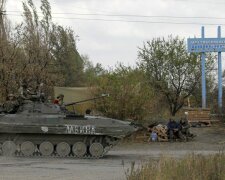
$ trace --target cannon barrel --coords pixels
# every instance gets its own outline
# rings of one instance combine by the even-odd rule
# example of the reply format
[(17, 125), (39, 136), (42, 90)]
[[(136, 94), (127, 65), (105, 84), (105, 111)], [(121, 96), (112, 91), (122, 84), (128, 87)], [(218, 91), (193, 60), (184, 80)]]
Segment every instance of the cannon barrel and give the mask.
[(98, 99), (104, 98), (105, 97), (109, 97), (109, 94), (100, 94), (102, 95), (94, 98), (92, 98), (83, 100), (69, 103), (65, 103), (64, 106), (69, 106), (74, 105), (85, 102), (92, 101)]

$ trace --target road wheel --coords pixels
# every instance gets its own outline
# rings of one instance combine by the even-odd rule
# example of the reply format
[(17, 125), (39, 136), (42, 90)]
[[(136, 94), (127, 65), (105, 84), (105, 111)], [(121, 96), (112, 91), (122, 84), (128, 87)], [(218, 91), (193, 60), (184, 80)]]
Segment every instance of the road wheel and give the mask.
[(101, 157), (103, 155), (104, 149), (103, 145), (100, 143), (92, 143), (89, 149), (90, 154), (94, 157)]
[(59, 156), (64, 157), (68, 155), (69, 155), (70, 151), (71, 151), (70, 146), (68, 143), (64, 142), (59, 142), (61, 143), (57, 144), (56, 149), (56, 151)]
[(21, 144), (21, 153), (22, 151), (23, 155), (28, 156), (34, 155), (33, 154), (35, 150), (35, 146), (32, 142), (28, 141), (24, 142)]
[(45, 156), (49, 156), (53, 153), (54, 149), (53, 144), (51, 142), (45, 141), (46, 142), (42, 142), (40, 145), (39, 149), (42, 155)]
[(81, 142), (78, 142), (74, 144), (72, 148), (72, 150), (74, 154), (75, 155), (79, 157), (81, 157), (85, 155), (87, 151), (87, 148), (85, 143)]
[(16, 144), (12, 141), (5, 141), (2, 145), (2, 154), (5, 156), (14, 156), (16, 151)]

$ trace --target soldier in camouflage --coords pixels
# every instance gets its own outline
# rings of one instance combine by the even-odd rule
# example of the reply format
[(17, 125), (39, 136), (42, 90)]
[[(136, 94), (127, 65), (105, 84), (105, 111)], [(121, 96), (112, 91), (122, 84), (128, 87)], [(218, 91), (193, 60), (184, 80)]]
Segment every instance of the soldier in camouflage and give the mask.
[(3, 105), (3, 112), (12, 114), (17, 112), (17, 111), (19, 107), (19, 103), (16, 98), (13, 94), (9, 94), (7, 98), (7, 100)]

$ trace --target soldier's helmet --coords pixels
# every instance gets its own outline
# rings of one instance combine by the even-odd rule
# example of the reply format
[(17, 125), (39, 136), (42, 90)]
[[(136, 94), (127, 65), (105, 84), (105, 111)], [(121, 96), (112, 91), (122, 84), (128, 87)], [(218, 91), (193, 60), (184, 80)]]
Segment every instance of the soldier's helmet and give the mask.
[(15, 97), (15, 95), (13, 94), (8, 94), (8, 97)]
[(12, 99), (10, 100), (15, 99), (15, 95), (11, 93), (12, 94), (8, 94), (8, 99)]

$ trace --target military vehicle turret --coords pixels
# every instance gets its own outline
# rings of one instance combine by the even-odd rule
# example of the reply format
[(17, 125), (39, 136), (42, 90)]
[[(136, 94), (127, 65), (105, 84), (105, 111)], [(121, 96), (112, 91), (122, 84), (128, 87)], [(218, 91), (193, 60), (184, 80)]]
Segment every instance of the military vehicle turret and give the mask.
[[(66, 157), (68, 156), (84, 158), (98, 158), (103, 156), (108, 152), (110, 148), (117, 144), (119, 140), (135, 132), (138, 128), (130, 122), (114, 119), (102, 117), (86, 115), (78, 115), (73, 112), (69, 112), (62, 106), (44, 101), (39, 98), (32, 98), (30, 99), (26, 98), (12, 111), (8, 112), (3, 110), (0, 116), (0, 151), (2, 155), (11, 156), (32, 156), (36, 155), (47, 156), (55, 156)], [(69, 105), (78, 103), (79, 102), (67, 104)]]

